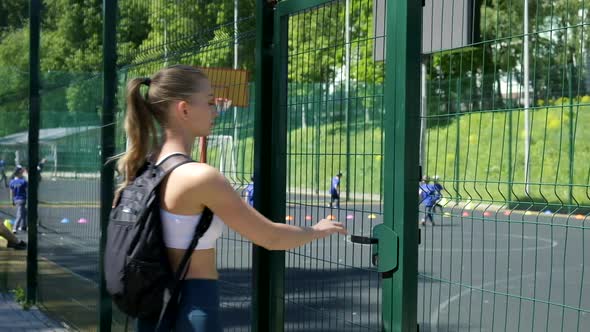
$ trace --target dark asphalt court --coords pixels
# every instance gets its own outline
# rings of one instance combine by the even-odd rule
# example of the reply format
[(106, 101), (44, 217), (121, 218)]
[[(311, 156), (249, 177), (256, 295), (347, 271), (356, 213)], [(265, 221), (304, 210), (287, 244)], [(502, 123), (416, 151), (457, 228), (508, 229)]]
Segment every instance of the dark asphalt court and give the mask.
[[(586, 253), (590, 240), (589, 219), (579, 220), (574, 216), (515, 211), (472, 205), (469, 209), (449, 204), (435, 218), (437, 226), (423, 226), (418, 258), (418, 321), (421, 331), (513, 331), (517, 330), (550, 331), (590, 331), (590, 255)], [(380, 314), (382, 301), (379, 275), (371, 265), (371, 250), (369, 246), (350, 243), (348, 238), (334, 236), (286, 253), (285, 292), (286, 325), (288, 331), (381, 331)], [(98, 216), (99, 180), (73, 180), (43, 181), (40, 187), (40, 232), (39, 243), (41, 255), (72, 271), (72, 276), (98, 281)], [(225, 329), (234, 331), (247, 330), (250, 315), (251, 267), (251, 244), (227, 229), (218, 244), (218, 265), (221, 275), (223, 316)], [(370, 235), (372, 227), (382, 222), (382, 204), (366, 202), (343, 202), (341, 210), (330, 209), (324, 196), (306, 193), (289, 195), (287, 208), (288, 222), (299, 225), (311, 225), (313, 220), (330, 215), (345, 223), (351, 234)], [(7, 201), (7, 192), (1, 191), (0, 201)], [(12, 213), (12, 207), (3, 206), (1, 212)], [(88, 223), (79, 223), (80, 218), (86, 219)], [(65, 217), (69, 223), (61, 223)]]

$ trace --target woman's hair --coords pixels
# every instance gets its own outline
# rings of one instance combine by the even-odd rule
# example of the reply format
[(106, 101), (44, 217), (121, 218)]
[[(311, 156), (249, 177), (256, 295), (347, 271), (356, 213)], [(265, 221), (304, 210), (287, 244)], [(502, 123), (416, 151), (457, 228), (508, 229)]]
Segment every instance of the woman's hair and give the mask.
[[(118, 161), (117, 167), (124, 180), (119, 189), (123, 188), (133, 180), (137, 172), (145, 162), (148, 155), (159, 144), (157, 130), (154, 120), (158, 122), (160, 126), (165, 127), (167, 118), (166, 112), (172, 102), (186, 100), (203, 89), (203, 81), (208, 78), (202, 71), (194, 67), (186, 65), (175, 65), (162, 69), (150, 78), (134, 78), (127, 83), (127, 107), (124, 126), (128, 142), (127, 150)], [(146, 85), (148, 89), (143, 97), (140, 91), (142, 85)]]

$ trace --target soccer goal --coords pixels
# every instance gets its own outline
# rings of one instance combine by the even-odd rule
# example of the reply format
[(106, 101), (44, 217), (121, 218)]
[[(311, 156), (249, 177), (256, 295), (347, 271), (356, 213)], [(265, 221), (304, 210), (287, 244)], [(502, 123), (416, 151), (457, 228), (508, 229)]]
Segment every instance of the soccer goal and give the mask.
[(213, 166), (218, 166), (220, 171), (225, 174), (227, 172), (235, 175), (237, 171), (236, 160), (236, 151), (233, 140), (233, 137), (229, 135), (211, 135), (207, 137), (208, 163)]

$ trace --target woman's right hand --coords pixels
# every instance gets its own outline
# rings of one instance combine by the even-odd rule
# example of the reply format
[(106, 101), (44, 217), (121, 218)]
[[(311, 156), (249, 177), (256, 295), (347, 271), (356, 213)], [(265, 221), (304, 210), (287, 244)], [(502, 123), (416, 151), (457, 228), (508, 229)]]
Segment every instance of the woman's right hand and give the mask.
[(337, 233), (344, 235), (348, 234), (347, 230), (341, 222), (336, 222), (326, 219), (321, 219), (318, 223), (311, 227), (314, 231), (315, 238), (317, 239), (326, 237), (332, 234)]

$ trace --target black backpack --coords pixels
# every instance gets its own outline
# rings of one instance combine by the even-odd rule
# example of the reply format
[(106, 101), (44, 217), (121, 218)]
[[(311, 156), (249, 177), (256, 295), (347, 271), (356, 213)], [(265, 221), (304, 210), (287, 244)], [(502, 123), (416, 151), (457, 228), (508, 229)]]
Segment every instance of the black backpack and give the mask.
[(203, 212), (190, 245), (183, 257), (176, 273), (172, 271), (167, 256), (167, 251), (163, 239), (160, 215), (159, 185), (175, 167), (194, 161), (182, 154), (175, 154), (168, 157), (158, 165), (148, 162), (139, 170), (134, 180), (122, 190), (110, 214), (104, 259), (105, 280), (107, 289), (118, 308), (127, 315), (155, 322), (162, 318), (177, 303), (180, 283), (188, 270), (187, 263), (200, 238), (206, 231), (211, 223), (214, 214), (206, 207)]

